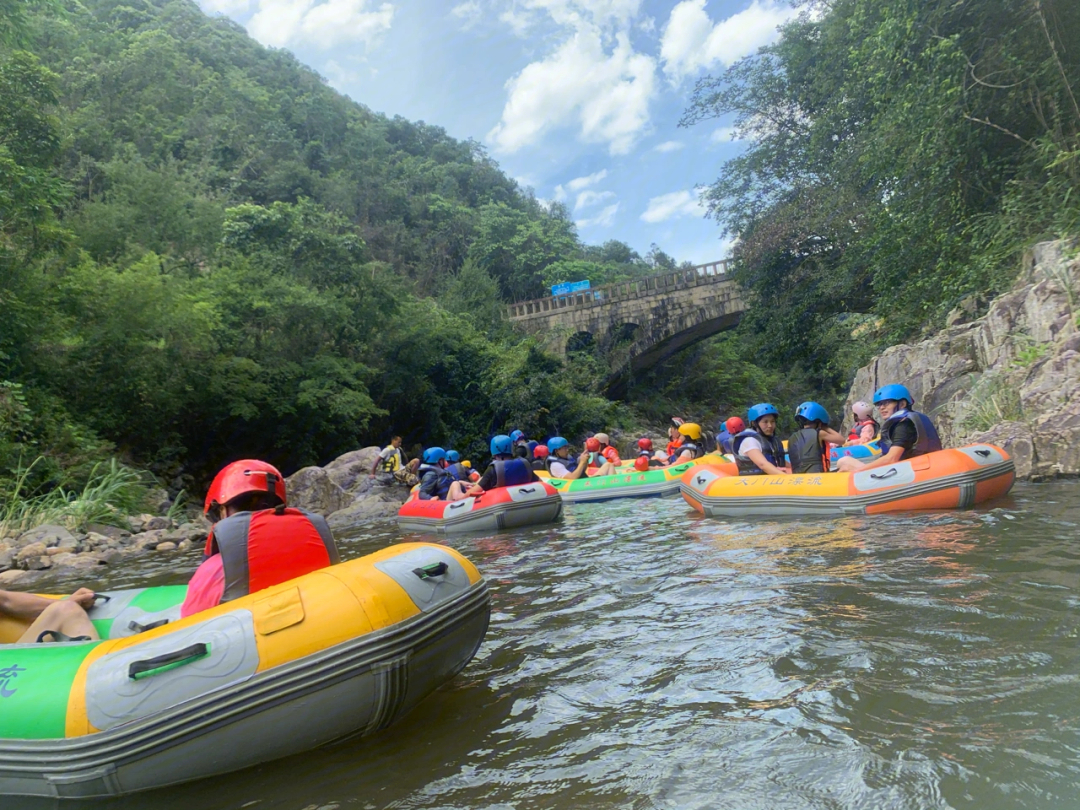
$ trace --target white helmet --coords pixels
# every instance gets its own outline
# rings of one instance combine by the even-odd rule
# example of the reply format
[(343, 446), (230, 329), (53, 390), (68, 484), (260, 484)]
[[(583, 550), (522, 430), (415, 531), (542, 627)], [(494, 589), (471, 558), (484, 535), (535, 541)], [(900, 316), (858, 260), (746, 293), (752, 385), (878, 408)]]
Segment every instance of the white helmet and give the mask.
[(852, 407), (852, 411), (858, 420), (870, 420), (873, 410), (872, 406), (863, 401), (856, 401)]

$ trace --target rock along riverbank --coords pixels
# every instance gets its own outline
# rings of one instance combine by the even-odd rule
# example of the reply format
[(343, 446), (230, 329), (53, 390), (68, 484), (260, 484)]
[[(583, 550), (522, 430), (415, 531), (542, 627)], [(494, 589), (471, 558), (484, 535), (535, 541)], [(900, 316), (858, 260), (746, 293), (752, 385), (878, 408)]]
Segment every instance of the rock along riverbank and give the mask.
[(877, 387), (894, 382), (906, 383), (916, 400), (918, 409), (932, 416), (947, 447), (982, 441), (1001, 446), (1014, 458), (1018, 478), (1040, 479), (1080, 474), (1080, 254), (1080, 240), (1061, 240), (1037, 245), (1024, 259), (1022, 271), (1012, 290), (990, 302), (986, 315), (973, 319), (961, 307), (949, 316), (950, 325), (936, 336), (918, 343), (893, 346), (857, 372), (846, 403), (847, 413), (855, 400), (868, 400)]

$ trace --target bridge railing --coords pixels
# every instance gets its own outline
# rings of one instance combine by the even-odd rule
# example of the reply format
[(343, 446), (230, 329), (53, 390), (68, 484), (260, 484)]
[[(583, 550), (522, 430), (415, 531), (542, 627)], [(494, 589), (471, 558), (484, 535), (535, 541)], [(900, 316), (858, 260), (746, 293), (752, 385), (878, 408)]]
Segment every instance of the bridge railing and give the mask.
[(510, 319), (518, 319), (549, 312), (596, 305), (600, 303), (631, 299), (664, 292), (723, 281), (730, 260), (721, 260), (686, 269), (667, 272), (602, 286), (564, 295), (554, 296), (514, 303), (507, 307), (507, 314)]

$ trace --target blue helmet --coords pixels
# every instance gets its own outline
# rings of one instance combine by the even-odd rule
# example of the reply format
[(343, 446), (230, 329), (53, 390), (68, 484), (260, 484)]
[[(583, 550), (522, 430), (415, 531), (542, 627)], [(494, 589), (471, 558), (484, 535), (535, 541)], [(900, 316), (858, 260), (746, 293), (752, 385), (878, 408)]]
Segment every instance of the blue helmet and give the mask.
[(525, 438), (525, 434), (521, 430), (515, 429), (508, 435), (512, 442), (516, 442)]
[(829, 425), (829, 415), (826, 409), (817, 402), (807, 401), (799, 405), (796, 412), (796, 417), (801, 417), (809, 422), (818, 421), (825, 425)]
[(424, 463), (433, 465), (447, 458), (446, 451), (440, 447), (432, 447), (425, 449), (422, 455), (422, 459)]
[(513, 453), (513, 441), (510, 436), (500, 434), (492, 438), (490, 444), (490, 449), (491, 455), (509, 455)]
[(446, 460), (451, 463), (458, 463), (461, 459), (460, 453), (457, 451), (452, 449), (447, 451), (446, 452)]
[(915, 403), (911, 394), (905, 386), (898, 384), (891, 384), (880, 387), (874, 394), (873, 401), (875, 405), (887, 400), (894, 400), (898, 401), (902, 399), (907, 400), (909, 407), (913, 407)]
[(565, 438), (556, 436), (547, 441), (547, 446), (551, 454), (553, 454), (558, 450), (569, 445), (568, 441)]
[(748, 411), (748, 422), (753, 425), (761, 418), (766, 415), (774, 415), (779, 416), (777, 409), (771, 403), (760, 403), (751, 407)]

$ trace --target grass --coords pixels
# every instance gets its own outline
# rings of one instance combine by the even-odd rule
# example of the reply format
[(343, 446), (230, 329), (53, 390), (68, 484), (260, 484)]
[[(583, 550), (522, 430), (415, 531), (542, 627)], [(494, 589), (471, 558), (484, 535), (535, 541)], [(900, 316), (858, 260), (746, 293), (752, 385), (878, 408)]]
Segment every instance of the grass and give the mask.
[(1003, 422), (1010, 421), (1020, 421), (1024, 416), (1017, 385), (996, 375), (984, 375), (970, 390), (965, 405), (964, 411), (959, 421), (960, 426), (965, 432), (972, 433), (986, 431)]
[(42, 524), (61, 525), (78, 532), (93, 523), (112, 525), (127, 528), (127, 515), (143, 511), (149, 484), (148, 475), (118, 464), (115, 459), (94, 465), (82, 490), (58, 488), (42, 494), (26, 493), (26, 483), (33, 467), (43, 459), (40, 457), (29, 465), (18, 469), (0, 505), (0, 536), (13, 535)]

